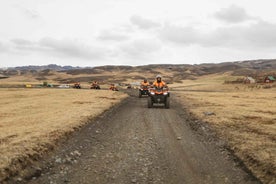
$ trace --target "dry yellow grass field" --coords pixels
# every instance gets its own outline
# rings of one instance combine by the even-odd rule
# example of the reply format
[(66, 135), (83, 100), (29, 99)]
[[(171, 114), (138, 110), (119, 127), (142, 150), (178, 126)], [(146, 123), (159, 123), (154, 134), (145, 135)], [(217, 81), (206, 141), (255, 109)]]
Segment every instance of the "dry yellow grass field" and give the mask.
[[(85, 90), (63, 89), (0, 89), (0, 160), (0, 180), (9, 172), (15, 172), (21, 168), (17, 164), (18, 159), (27, 159), (33, 157), (39, 157), (40, 154), (44, 153), (50, 148), (54, 146), (55, 142), (63, 136), (69, 133), (88, 122), (88, 119), (95, 117), (127, 97), (127, 95), (122, 93), (103, 90)], [(8, 171), (4, 169), (9, 168)]]
[(247, 167), (259, 178), (265, 183), (276, 183), (276, 95), (276, 88), (266, 89), (259, 88), (254, 85), (227, 85), (222, 83), (227, 75), (218, 76), (216, 75), (203, 77), (193, 81), (185, 81), (181, 84), (175, 84), (174, 87), (176, 94), (181, 100), (196, 117), (211, 125), (216, 131), (220, 137), (227, 140), (231, 148), (238, 157), (242, 159)]

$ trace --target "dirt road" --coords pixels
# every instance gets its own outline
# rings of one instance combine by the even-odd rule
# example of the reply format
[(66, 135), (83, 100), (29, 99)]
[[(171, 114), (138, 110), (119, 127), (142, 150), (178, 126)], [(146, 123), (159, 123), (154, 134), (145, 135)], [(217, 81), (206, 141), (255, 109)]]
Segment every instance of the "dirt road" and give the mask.
[(189, 122), (186, 112), (177, 103), (171, 102), (171, 109), (158, 108), (148, 109), (146, 98), (130, 97), (118, 107), (111, 110), (103, 116), (92, 122), (75, 134), (67, 141), (61, 145), (49, 159), (43, 161), (44, 165), (28, 180), (17, 178), (20, 183), (49, 183), (53, 184), (66, 183), (78, 184), (105, 183), (116, 183), (120, 184), (127, 183), (177, 183), (175, 184), (192, 183), (259, 183), (256, 179), (241, 168), (233, 159), (226, 150), (222, 149), (220, 144), (212, 141), (205, 140), (204, 135), (200, 135), (189, 126), (193, 122)]

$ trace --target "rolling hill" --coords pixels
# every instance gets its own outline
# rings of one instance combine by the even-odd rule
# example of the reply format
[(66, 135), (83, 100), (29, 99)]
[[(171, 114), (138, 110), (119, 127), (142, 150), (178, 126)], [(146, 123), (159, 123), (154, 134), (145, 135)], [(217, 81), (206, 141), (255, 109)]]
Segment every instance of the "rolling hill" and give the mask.
[(255, 60), (247, 61), (227, 62), (215, 64), (213, 63), (205, 63), (197, 65), (181, 64), (166, 64), (156, 65), (130, 66), (115, 66), (111, 65), (86, 68), (67, 66), (61, 66), (53, 64), (42, 66), (24, 66), (5, 69), (0, 69), (0, 78), (4, 79), (6, 78), (19, 77), (32, 78), (38, 81), (50, 80), (59, 83), (85, 82), (89, 82), (93, 80), (96, 80), (104, 82), (127, 82), (135, 80), (140, 80), (146, 77), (152, 81), (157, 74), (161, 74), (168, 81), (173, 82), (188, 79), (193, 79), (199, 76), (229, 72), (233, 75), (238, 76), (253, 76), (259, 73), (275, 73), (276, 67), (276, 59), (272, 60)]

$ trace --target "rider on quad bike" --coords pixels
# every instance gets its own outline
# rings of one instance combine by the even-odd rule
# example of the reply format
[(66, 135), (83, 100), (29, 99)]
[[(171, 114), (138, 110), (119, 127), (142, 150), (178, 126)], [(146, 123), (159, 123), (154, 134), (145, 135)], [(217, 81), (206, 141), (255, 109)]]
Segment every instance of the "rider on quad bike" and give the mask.
[(115, 84), (111, 84), (110, 88), (109, 89), (113, 91), (120, 91), (116, 88)]
[(161, 75), (157, 75), (156, 77), (156, 81), (153, 83), (153, 87), (158, 88), (168, 87), (167, 86), (166, 84), (163, 80), (162, 82), (162, 76)]
[(149, 84), (147, 80), (148, 79), (144, 79), (141, 83), (141, 86), (149, 86)]
[(157, 75), (156, 77), (156, 81), (154, 82), (152, 86), (153, 88), (150, 89), (148, 100), (148, 108), (152, 108), (154, 103), (159, 104), (164, 104), (165, 109), (170, 107), (170, 94), (168, 90), (168, 87), (164, 81), (162, 81), (162, 77), (161, 75)]
[(141, 98), (143, 94), (144, 95), (148, 95), (148, 91), (149, 93), (148, 89), (150, 85), (147, 80), (148, 79), (144, 79), (141, 83), (139, 91), (139, 98)]
[(81, 89), (81, 86), (79, 82), (78, 82), (74, 83), (74, 84), (73, 88), (80, 89)]
[(100, 87), (98, 81), (93, 81), (93, 83), (91, 85), (90, 89), (100, 89)]

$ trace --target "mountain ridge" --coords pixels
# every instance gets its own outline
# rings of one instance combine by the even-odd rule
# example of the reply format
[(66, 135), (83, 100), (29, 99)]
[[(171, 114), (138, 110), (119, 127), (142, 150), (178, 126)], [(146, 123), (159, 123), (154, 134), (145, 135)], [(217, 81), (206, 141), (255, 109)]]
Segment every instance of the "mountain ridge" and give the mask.
[(234, 64), (232, 65), (247, 67), (255, 69), (264, 69), (271, 68), (275, 69), (276, 67), (276, 59), (260, 59), (256, 60), (252, 60), (236, 61), (232, 61), (217, 63), (211, 63), (191, 64), (151, 64), (134, 66), (126, 65), (106, 65), (91, 67), (86, 67), (74, 66), (66, 65), (64, 66), (55, 64), (43, 65), (28, 65), (12, 67), (4, 68), (0, 68), (0, 70), (44, 70), (48, 69), (56, 71), (61, 71), (79, 69), (91, 69), (96, 68), (100, 69), (105, 68), (119, 68), (117, 69), (126, 68), (133, 68), (154, 67), (158, 66), (167, 67), (171, 67), (169, 66), (176, 67), (183, 67), (187, 66), (188, 67), (192, 66), (196, 67), (200, 66), (205, 67), (216, 66), (220, 66)]
[(206, 66), (204, 67), (213, 66), (226, 65), (233, 64), (241, 66), (245, 66), (254, 68), (255, 69), (269, 68), (268, 67), (276, 68), (276, 59), (256, 59), (258, 60), (254, 60), (234, 61), (230, 61), (218, 63), (211, 63), (191, 64), (151, 64), (134, 66), (126, 65), (106, 65), (91, 67), (83, 67), (77, 66), (63, 65), (65, 66), (55, 64), (41, 65), (27, 65), (12, 67), (4, 68), (0, 68), (0, 70), (44, 70), (48, 69), (58, 71), (70, 70), (75, 69), (82, 69), (103, 68), (129, 68), (142, 67), (149, 66), (147, 67), (162, 66), (168, 66), (166, 67), (175, 66)]
[(91, 67), (84, 67), (62, 66), (54, 64), (49, 65), (37, 66), (31, 65), (11, 68), (2, 70), (0, 68), (0, 76), (2, 79), (16, 76), (25, 76), (25, 78), (33, 78), (39, 81), (46, 80), (52, 80), (58, 82), (76, 82), (74, 81), (87, 82), (93, 80), (107, 80), (115, 82), (122, 82), (130, 79), (133, 80), (140, 80), (146, 77), (151, 80), (154, 79), (157, 74), (160, 74), (170, 81), (178, 81), (186, 79), (193, 79), (199, 76), (229, 72), (234, 76), (257, 76), (261, 74), (264, 75), (270, 74), (271, 75), (276, 73), (276, 59), (272, 59), (268, 60), (253, 60), (229, 62), (217, 63), (206, 63), (190, 65), (192, 64), (152, 64), (136, 66), (120, 65), (110, 65)]

